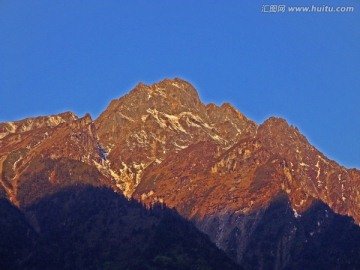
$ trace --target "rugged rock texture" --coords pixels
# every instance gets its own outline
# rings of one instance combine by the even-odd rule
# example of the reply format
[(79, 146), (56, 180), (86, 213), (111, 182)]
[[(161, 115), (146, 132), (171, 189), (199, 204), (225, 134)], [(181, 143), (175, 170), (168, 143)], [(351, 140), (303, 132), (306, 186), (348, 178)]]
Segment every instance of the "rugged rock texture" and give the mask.
[(355, 219), (357, 223), (360, 223), (360, 200), (359, 181), (360, 171), (355, 169), (349, 170), (340, 165), (334, 161), (328, 159), (323, 154), (313, 147), (297, 129), (288, 125), (285, 120), (273, 118), (271, 118), (259, 127), (258, 134), (264, 145), (270, 152), (279, 154), (283, 160), (282, 166), (285, 177), (284, 188), (289, 195), (294, 209), (301, 213), (309, 204), (308, 198), (312, 197), (321, 200), (327, 204), (338, 213), (351, 216)]
[[(105, 162), (104, 157), (95, 132), (95, 127), (89, 114), (79, 120), (73, 113), (65, 113), (57, 116), (33, 118), (13, 123), (15, 132), (10, 132), (0, 140), (0, 183), (2, 196), (7, 198), (16, 205), (23, 206), (27, 205), (70, 184), (92, 184), (96, 186), (101, 185), (113, 185), (108, 177), (99, 171), (95, 165)], [(3, 123), (3, 127), (9, 124)]]
[(245, 117), (228, 103), (219, 107), (213, 104), (206, 106), (201, 102), (195, 89), (188, 83), (179, 79), (169, 80), (167, 79), (156, 84), (149, 86), (142, 84), (137, 85), (130, 93), (111, 103), (95, 122), (100, 140), (106, 151), (113, 170), (118, 176), (117, 185), (126, 195), (130, 196), (140, 182), (144, 170), (150, 165), (161, 163), (167, 156), (174, 154), (197, 142), (204, 141), (215, 141), (225, 148), (229, 147), (245, 136), (254, 133), (257, 125)]
[[(355, 169), (349, 170), (326, 158), (323, 154), (316, 150), (296, 128), (289, 126), (284, 119), (271, 118), (259, 126), (255, 135), (243, 138), (230, 148), (226, 150), (221, 145), (211, 141), (195, 144), (181, 151), (176, 155), (169, 156), (160, 165), (145, 171), (141, 182), (134, 195), (146, 200), (164, 200), (171, 206), (177, 207), (190, 218), (203, 216), (216, 212), (221, 208), (225, 211), (235, 211), (246, 213), (254, 209), (265, 206), (279, 191), (285, 191), (288, 195), (294, 210), (300, 214), (309, 207), (314, 199), (322, 200), (339, 213), (352, 216), (358, 223), (360, 219), (358, 181), (359, 171)], [(190, 201), (185, 199), (192, 193), (193, 209), (189, 209)]]
[(46, 116), (42, 116), (35, 118), (28, 118), (20, 121), (0, 123), (0, 140), (9, 134), (16, 133), (21, 133), (35, 129), (43, 127), (53, 127), (58, 125), (62, 123), (72, 121), (78, 119), (76, 115), (71, 112), (66, 112), (58, 115)]
[[(296, 265), (289, 264), (292, 252), (304, 255), (304, 247), (296, 246), (300, 238), (291, 238), (291, 235), (279, 235), (275, 242), (279, 244), (271, 265), (267, 257), (275, 252), (270, 249), (257, 250), (264, 263), (253, 268), (250, 263), (243, 261), (250, 251), (259, 225), (263, 223), (266, 232), (270, 233), (273, 226), (283, 231), (288, 224), (282, 218), (281, 214), (277, 214), (277, 219), (265, 222), (264, 213), (268, 213), (272, 202), (280, 194), (285, 194), (290, 203), (288, 212), (295, 219), (303, 215), (311, 216), (308, 212), (318, 199), (330, 206), (334, 212), (351, 216), (359, 223), (359, 185), (358, 181), (359, 171), (354, 169), (349, 170), (328, 159), (313, 147), (297, 129), (288, 125), (284, 119), (271, 118), (258, 127), (256, 134), (244, 138), (227, 150), (213, 142), (204, 142), (193, 145), (172, 156), (167, 157), (160, 165), (145, 171), (142, 179), (134, 195), (145, 202), (161, 201), (176, 209), (184, 216), (194, 221), (200, 229), (209, 235), (216, 244), (239, 262), (249, 269), (292, 269)], [(290, 246), (295, 246), (294, 252), (280, 243), (287, 237)], [(311, 238), (309, 244), (321, 246), (317, 238)], [(291, 261), (298, 261), (302, 265), (301, 259), (294, 255)], [(266, 240), (265, 231), (262, 238), (256, 238), (261, 242)], [(355, 245), (355, 253), (360, 250), (360, 245)], [(347, 255), (347, 260), (351, 260), (351, 256)], [(289, 257), (286, 261), (282, 256)], [(351, 224), (350, 220), (344, 223)], [(306, 226), (300, 222), (301, 226)]]
[[(130, 188), (123, 188), (129, 195), (134, 191), (135, 197), (147, 203), (164, 202), (171, 207), (175, 207), (182, 215), (192, 220), (216, 242), (218, 246), (230, 252), (227, 247), (229, 240), (243, 243), (232, 254), (241, 263), (248, 242), (246, 238), (253, 226), (246, 222), (247, 218), (266, 211), (274, 198), (283, 193), (287, 194), (294, 216), (298, 217), (310, 209), (315, 201), (320, 200), (328, 205), (337, 213), (351, 216), (359, 224), (359, 170), (349, 170), (328, 159), (311, 145), (298, 129), (287, 124), (285, 120), (272, 117), (258, 127), (228, 104), (218, 107), (214, 105), (203, 105), (193, 91), (187, 92), (189, 85), (178, 80), (171, 81), (166, 80), (150, 87), (143, 85), (138, 86), (126, 96), (111, 104), (112, 111), (106, 110), (96, 123), (99, 132), (104, 130), (105, 123), (110, 115), (123, 114), (124, 110), (134, 111), (143, 116), (142, 121), (153, 120), (143, 125), (122, 131), (112, 127), (113, 133), (107, 133), (99, 136), (104, 145), (108, 145), (115, 133), (128, 140), (138, 138), (135, 132), (140, 130), (144, 136), (157, 137), (152, 134), (161, 134), (161, 151), (153, 151), (159, 147), (146, 140), (131, 144), (120, 139), (121, 144), (116, 144), (117, 138), (112, 143), (115, 150), (120, 146), (121, 152), (110, 150), (109, 158), (113, 164), (124, 158), (138, 158), (138, 164), (143, 162), (142, 170), (128, 169), (130, 178), (119, 177), (129, 183), (136, 183)], [(201, 126), (191, 130), (189, 122), (182, 122), (178, 116), (186, 109), (194, 116), (201, 118)], [(227, 217), (230, 213), (233, 221), (216, 227), (209, 225), (208, 221), (215, 217)], [(124, 124), (127, 128), (140, 121), (135, 112), (131, 112), (131, 123)], [(153, 91), (162, 93), (156, 100), (152, 100)], [(170, 99), (176, 90), (181, 96), (176, 100)], [(196, 97), (192, 103), (186, 98), (189, 93)], [(238, 220), (244, 220), (247, 226), (238, 224)], [(149, 110), (158, 114), (145, 114)], [(133, 100), (129, 104), (125, 97)], [(141, 104), (134, 108), (130, 104)], [(129, 163), (125, 163), (124, 167), (129, 168)], [(184, 137), (181, 143), (176, 141)], [(234, 229), (238, 234), (231, 234)], [(139, 149), (132, 146), (141, 145)], [(215, 135), (209, 131), (216, 131)]]
[[(327, 264), (321, 264), (321, 260), (333, 263), (335, 269), (355, 269), (359, 264), (360, 241), (356, 241), (359, 227), (353, 224), (351, 218), (360, 224), (360, 170), (348, 169), (329, 159), (311, 145), (298, 129), (290, 125), (283, 119), (272, 117), (259, 126), (244, 116), (228, 103), (218, 106), (201, 102), (195, 89), (187, 82), (180, 79), (165, 80), (150, 86), (141, 83), (126, 95), (112, 102), (94, 123), (89, 116), (79, 119), (71, 113), (0, 124), (0, 196), (9, 198), (15, 205), (26, 206), (69, 185), (85, 183), (96, 186), (107, 185), (129, 197), (133, 196), (148, 205), (159, 202), (175, 208), (181, 215), (191, 220), (220, 247), (247, 269), (311, 269), (332, 268)], [(333, 257), (329, 256), (316, 249), (327, 250)], [(334, 239), (337, 231), (342, 235), (342, 239)], [(344, 246), (346, 241), (352, 244), (349, 248)], [(269, 235), (271, 243), (266, 239)]]

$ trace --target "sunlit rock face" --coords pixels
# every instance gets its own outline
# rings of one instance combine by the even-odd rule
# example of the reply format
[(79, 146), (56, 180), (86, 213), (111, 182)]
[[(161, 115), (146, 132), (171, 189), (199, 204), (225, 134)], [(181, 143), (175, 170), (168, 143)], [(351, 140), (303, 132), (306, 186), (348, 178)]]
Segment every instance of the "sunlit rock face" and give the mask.
[(254, 133), (256, 129), (256, 124), (246, 118), (229, 104), (219, 107), (213, 104), (206, 106), (201, 102), (195, 89), (188, 82), (178, 79), (171, 80), (167, 79), (151, 86), (140, 84), (127, 94), (117, 100), (113, 100), (109, 106), (95, 122), (100, 141), (108, 155), (112, 170), (118, 177), (117, 185), (126, 195), (130, 196), (139, 184), (146, 168), (156, 166), (162, 162), (166, 157), (173, 155), (190, 146), (201, 141), (209, 141), (218, 143), (224, 149), (229, 148), (242, 138)]
[[(220, 106), (202, 103), (195, 88), (188, 82), (177, 78), (172, 80), (167, 79), (152, 85), (139, 84), (125, 96), (112, 101), (103, 113), (94, 122), (89, 115), (80, 118), (70, 112), (57, 115), (32, 118), (14, 122), (0, 123), (0, 196), (7, 198), (17, 205), (26, 206), (67, 186), (75, 184), (105, 185), (128, 197), (133, 197), (148, 205), (159, 202), (174, 208), (184, 217), (194, 222), (199, 229), (209, 235), (210, 239), (235, 260), (249, 269), (304, 269), (311, 266), (302, 261), (303, 256), (311, 256), (304, 249), (312, 250), (317, 246), (327, 245), (337, 250), (342, 249), (343, 242), (333, 242), (326, 244), (325, 238), (335, 236), (333, 227), (342, 230), (347, 228), (353, 233), (346, 233), (343, 240), (357, 237), (357, 226), (360, 222), (360, 172), (356, 169), (348, 169), (329, 159), (310, 144), (297, 128), (290, 125), (284, 119), (272, 117), (259, 125), (248, 119), (227, 102)], [(354, 244), (353, 249), (338, 253), (339, 259), (337, 266), (355, 265), (355, 261), (351, 259), (359, 245)], [(259, 258), (255, 268), (251, 268), (254, 257)], [(272, 245), (266, 239), (266, 234), (272, 235)], [(307, 245), (300, 245), (298, 241), (306, 241)], [(274, 234), (277, 230), (285, 233)]]
[(106, 163), (102, 154), (93, 122), (89, 114), (80, 119), (70, 112), (53, 116), (32, 118), (16, 122), (0, 124), (4, 127), (12, 126), (16, 127), (6, 134), (0, 141), (0, 180), (2, 195), (18, 206), (25, 206), (45, 196), (55, 192), (69, 185), (78, 184), (106, 185), (111, 186), (113, 181), (106, 173), (98, 169), (96, 165)]

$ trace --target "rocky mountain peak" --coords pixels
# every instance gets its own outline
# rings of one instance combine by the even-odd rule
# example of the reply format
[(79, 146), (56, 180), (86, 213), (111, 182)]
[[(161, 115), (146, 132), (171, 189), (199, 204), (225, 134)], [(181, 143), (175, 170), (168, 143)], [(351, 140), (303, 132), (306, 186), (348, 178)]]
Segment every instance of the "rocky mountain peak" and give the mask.
[(78, 125), (83, 127), (88, 125), (93, 124), (93, 121), (90, 114), (88, 113), (86, 114), (81, 118), (77, 119), (72, 123), (77, 123)]
[(280, 117), (276, 117), (272, 116), (265, 120), (259, 127), (259, 128), (258, 132), (262, 133), (260, 132), (271, 134), (276, 133), (280, 133), (280, 131), (284, 132), (285, 131), (286, 133), (291, 132), (296, 130), (298, 129), (290, 125), (289, 124), (286, 120)]
[[(111, 103), (95, 122), (100, 141), (108, 153), (109, 161), (114, 165), (114, 170), (125, 183), (119, 184), (121, 189), (127, 189), (130, 194), (138, 184), (144, 169), (154, 162), (158, 164), (169, 154), (178, 152), (195, 143), (202, 141), (213, 141), (229, 148), (240, 138), (254, 133), (256, 129), (256, 124), (246, 118), (228, 103), (221, 107), (215, 106), (205, 106), (200, 100), (197, 92), (191, 84), (183, 80), (176, 78), (172, 80), (166, 79), (152, 85), (139, 84), (125, 96)], [(115, 170), (115, 166), (120, 169)]]
[(284, 119), (272, 117), (259, 126), (256, 138), (265, 150), (276, 155), (281, 165), (277, 169), (282, 176), (283, 181), (281, 185), (283, 189), (288, 195), (293, 208), (297, 213), (301, 213), (307, 210), (311, 205), (314, 200), (320, 200), (329, 205), (332, 209), (338, 213), (352, 216), (358, 224), (360, 223), (359, 206), (359, 195), (355, 187), (359, 186), (359, 172), (348, 170), (334, 161), (329, 159), (322, 153), (309, 143), (306, 137), (297, 128), (290, 125)]
[(293, 144), (298, 142), (303, 144), (307, 146), (311, 146), (306, 137), (299, 132), (298, 128), (288, 124), (288, 123), (285, 119), (276, 117), (271, 117), (265, 121), (259, 127), (257, 133), (257, 137), (260, 138), (270, 146), (274, 146), (274, 144), (280, 145), (289, 144), (287, 145)]
[[(312, 145), (300, 131), (282, 118), (271, 117), (259, 125), (248, 119), (228, 102), (220, 105), (202, 103), (194, 87), (186, 81), (176, 78), (161, 81), (152, 85), (139, 84), (125, 96), (112, 101), (106, 110), (94, 122), (89, 114), (81, 118), (69, 112), (57, 115), (36, 117), (8, 123), (0, 123), (0, 197), (6, 197), (15, 205), (25, 206), (70, 185), (89, 184), (94, 186), (107, 185), (129, 197), (133, 197), (147, 204), (159, 202), (174, 208), (185, 217), (190, 219), (220, 247), (241, 264), (249, 254), (248, 262), (269, 256), (282, 265), (286, 265), (292, 259), (281, 254), (290, 254), (285, 246), (292, 245), (295, 250), (309, 247), (304, 241), (294, 242), (294, 236), (316, 244), (318, 235), (323, 233), (324, 226), (335, 213), (350, 216), (360, 225), (360, 172), (356, 169), (349, 170), (329, 159)], [(274, 233), (273, 250), (256, 250), (260, 254), (254, 255), (252, 247), (269, 242), (256, 238), (263, 229), (265, 238)], [(320, 215), (309, 214), (320, 201), (329, 207)], [(311, 222), (309, 231), (302, 231), (300, 223), (308, 223), (308, 217)], [(287, 235), (279, 238), (277, 231), (283, 232), (285, 227)], [(271, 269), (288, 269), (280, 266)]]
[(45, 117), (37, 117), (15, 122), (15, 126), (14, 133), (10, 133), (0, 140), (0, 194), (8, 198), (16, 205), (26, 205), (36, 200), (42, 196), (55, 191), (67, 185), (75, 183), (92, 183), (97, 186), (102, 182), (110, 183), (109, 180), (103, 181), (108, 175), (103, 175), (95, 165), (103, 163), (105, 158), (97, 137), (95, 126), (89, 114), (81, 118), (77, 118), (74, 113), (65, 113), (63, 114)]
[(195, 111), (199, 112), (200, 107), (204, 107), (200, 100), (197, 92), (191, 84), (181, 79), (176, 78), (174, 79), (165, 79), (159, 82), (149, 86), (145, 84), (141, 83), (136, 86), (128, 95), (128, 98), (134, 100), (141, 101), (142, 107), (146, 109), (155, 109), (155, 108), (159, 111), (171, 114), (177, 114), (185, 110), (190, 111)]
[(248, 120), (244, 115), (235, 108), (230, 104), (230, 103), (226, 102), (222, 104), (220, 108), (227, 114), (231, 114), (240, 119), (246, 121)]
[(70, 122), (79, 118), (74, 113), (70, 112), (65, 112), (55, 115), (47, 116), (43, 116), (28, 118), (21, 120), (13, 122), (8, 122), (0, 123), (0, 139), (1, 139), (10, 134), (17, 133), (21, 133), (40, 128), (47, 127), (53, 127), (58, 125), (62, 123)]

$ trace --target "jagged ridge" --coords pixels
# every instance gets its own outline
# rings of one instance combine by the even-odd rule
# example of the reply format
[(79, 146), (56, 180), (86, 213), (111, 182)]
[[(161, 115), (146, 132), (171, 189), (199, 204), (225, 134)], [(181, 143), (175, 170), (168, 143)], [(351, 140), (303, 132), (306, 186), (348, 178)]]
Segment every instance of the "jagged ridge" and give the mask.
[[(327, 158), (310, 144), (297, 128), (291, 126), (283, 119), (272, 117), (259, 126), (244, 116), (228, 103), (218, 106), (214, 104), (203, 104), (194, 88), (187, 82), (177, 78), (173, 80), (166, 79), (151, 86), (140, 83), (126, 95), (112, 102), (94, 123), (89, 115), (79, 119), (71, 113), (0, 124), (0, 166), (1, 176), (0, 195), (19, 205), (27, 205), (67, 185), (77, 183), (89, 183), (93, 185), (107, 185), (129, 196), (133, 196), (146, 203), (163, 202), (176, 209), (184, 216), (194, 221), (200, 229), (207, 233), (216, 244), (241, 262), (250, 241), (246, 237), (255, 225), (262, 221), (261, 214), (267, 211), (275, 198), (283, 193), (289, 201), (295, 219), (307, 214), (317, 201), (322, 201), (337, 213), (350, 216), (360, 223), (360, 197), (358, 189), (360, 182), (360, 170), (353, 169), (349, 170)], [(260, 217), (253, 225), (243, 226), (248, 217)], [(243, 244), (228, 249), (229, 243), (234, 242)], [(238, 233), (229, 233), (230, 228)], [(214, 219), (218, 221), (212, 225)]]

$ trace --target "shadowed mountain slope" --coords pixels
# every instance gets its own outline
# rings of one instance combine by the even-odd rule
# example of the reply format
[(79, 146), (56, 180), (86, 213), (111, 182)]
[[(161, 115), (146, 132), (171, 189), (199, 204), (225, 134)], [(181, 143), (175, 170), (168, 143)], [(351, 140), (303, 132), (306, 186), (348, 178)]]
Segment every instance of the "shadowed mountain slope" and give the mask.
[[(209, 240), (207, 236), (199, 232), (194, 225), (179, 216), (176, 212), (161, 205), (155, 205), (151, 209), (147, 209), (134, 200), (129, 200), (107, 188), (97, 188), (89, 186), (68, 187), (68, 188), (43, 199), (23, 210), (24, 214), (14, 208), (9, 210), (9, 205), (2, 204), (0, 210), (8, 212), (6, 217), (2, 219), (1, 228), (2, 236), (0, 245), (2, 249), (2, 266), (10, 265), (12, 269), (185, 269), (240, 269), (232, 261)], [(14, 228), (10, 228), (7, 222), (11, 222)], [(11, 245), (4, 251), (7, 244)], [(5, 236), (6, 231), (11, 234)]]

